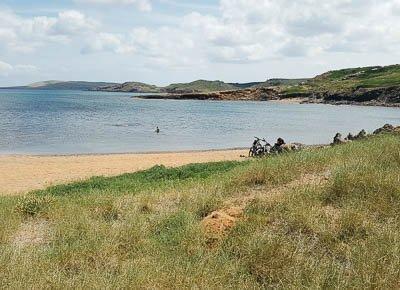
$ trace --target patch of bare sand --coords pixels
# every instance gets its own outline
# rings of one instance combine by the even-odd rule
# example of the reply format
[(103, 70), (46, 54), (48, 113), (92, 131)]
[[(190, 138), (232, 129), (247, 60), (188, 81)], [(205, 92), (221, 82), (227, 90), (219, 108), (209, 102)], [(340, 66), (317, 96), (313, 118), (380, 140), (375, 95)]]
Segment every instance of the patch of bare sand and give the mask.
[(11, 242), (13, 246), (20, 249), (25, 248), (31, 246), (38, 246), (47, 244), (49, 240), (49, 234), (50, 234), (48, 221), (41, 219), (39, 220), (31, 220), (26, 222), (22, 224), (16, 233), (12, 238)]
[(0, 195), (15, 195), (36, 189), (42, 189), (52, 185), (86, 179), (95, 176), (111, 176), (143, 170), (150, 168), (156, 165), (163, 165), (169, 167), (173, 167), (180, 166), (192, 163), (200, 163), (233, 160), (240, 160), (242, 155), (247, 155), (247, 151), (243, 150), (218, 150), (212, 151), (161, 153), (139, 154), (119, 154), (97, 155), (57, 156), (0, 156)]
[(286, 98), (282, 99), (274, 100), (269, 100), (269, 102), (281, 104), (300, 104), (305, 100), (302, 98)]
[(263, 190), (263, 188), (256, 188), (241, 197), (228, 200), (221, 209), (213, 212), (201, 221), (201, 225), (207, 238), (208, 238), (211, 246), (220, 239), (236, 224), (237, 220), (243, 217), (244, 211), (248, 204), (257, 198), (273, 198), (278, 196), (289, 190), (293, 189), (300, 186), (322, 186), (328, 181), (331, 174), (330, 170), (320, 174), (307, 174), (300, 177), (300, 178), (278, 187), (268, 190)]

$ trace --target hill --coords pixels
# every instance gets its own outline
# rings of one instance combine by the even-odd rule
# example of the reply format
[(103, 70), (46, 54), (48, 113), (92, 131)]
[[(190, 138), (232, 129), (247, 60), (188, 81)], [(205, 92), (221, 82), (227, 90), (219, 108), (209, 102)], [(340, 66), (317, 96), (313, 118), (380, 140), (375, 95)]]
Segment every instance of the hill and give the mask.
[(400, 106), (400, 65), (392, 65), (390, 66), (379, 66), (343, 69), (327, 72), (310, 79), (270, 79), (264, 82), (236, 83), (226, 83), (222, 81), (215, 81), (199, 80), (188, 83), (177, 83), (163, 87), (137, 82), (127, 82), (122, 84), (98, 82), (72, 82), (50, 81), (37, 83), (17, 88), (21, 89), (62, 89), (85, 90), (116, 92), (153, 93), (157, 95), (147, 96), (149, 98), (185, 99), (240, 100), (261, 100), (294, 99), (301, 102), (310, 103), (353, 104), (391, 106)]
[(53, 80), (48, 80), (50, 81), (45, 81), (33, 83), (26, 86), (26, 87), (33, 88), (40, 88), (55, 85), (62, 83), (63, 83), (63, 81)]
[(144, 93), (160, 93), (162, 89), (154, 85), (151, 85), (139, 82), (126, 82), (122, 84), (116, 84), (105, 86), (95, 88), (93, 89), (98, 91), (119, 92), (125, 92)]
[(119, 84), (115, 85), (98, 88), (96, 90), (102, 91), (123, 92), (150, 93), (169, 93), (174, 94), (197, 93), (206, 93), (219, 91), (232, 90), (236, 90), (240, 88), (232, 84), (225, 83), (221, 81), (216, 81), (198, 80), (188, 83), (181, 83), (171, 84), (165, 87), (159, 87), (152, 85), (136, 82), (127, 82), (123, 84)]
[(357, 88), (378, 88), (396, 86), (400, 85), (400, 65), (392, 65), (390, 66), (382, 66), (366, 67), (345, 69), (328, 72), (318, 76), (308, 82), (307, 85), (316, 91), (334, 90), (339, 91), (351, 90)]
[(305, 78), (301, 78), (303, 79), (270, 79), (264, 82), (259, 83), (251, 87), (255, 88), (266, 87), (285, 86), (291, 86), (298, 85), (306, 83), (309, 79)]
[(154, 85), (151, 85), (138, 82), (127, 82), (123, 84), (119, 84), (115, 85), (98, 88), (96, 90), (104, 91), (125, 92), (148, 93), (169, 93), (173, 94), (198, 93), (205, 93), (230, 90), (235, 90), (240, 89), (240, 87), (220, 81), (197, 80), (189, 83), (181, 83), (171, 84), (165, 87), (158, 87)]
[(232, 90), (239, 89), (231, 84), (220, 81), (197, 80), (193, 82), (187, 83), (182, 83), (172, 84), (168, 86), (163, 88), (163, 91), (170, 93), (192, 93), (201, 92), (203, 93), (221, 91)]
[(52, 80), (48, 81), (33, 83), (26, 86), (12, 87), (5, 88), (8, 89), (30, 89), (51, 90), (84, 90), (82, 91), (93, 90), (105, 86), (115, 85), (115, 83), (105, 82), (96, 82), (76, 81), (60, 81)]
[(185, 85), (178, 86), (183, 90), (169, 91), (169, 95), (164, 95), (146, 96), (150, 98), (190, 99), (235, 100), (268, 100), (291, 99), (305, 103), (353, 104), (389, 106), (400, 107), (400, 65), (393, 65), (384, 67), (377, 66), (373, 67), (354, 68), (332, 71), (317, 76), (311, 79), (271, 79), (264, 82), (244, 83), (245, 84), (235, 83), (228, 84), (217, 82), (219, 86), (212, 86), (208, 89), (205, 89), (208, 83), (202, 83), (195, 91), (192, 86), (188, 93), (184, 91)]
[(216, 288), (263, 289), (267, 288), (298, 289), (311, 288), (396, 289), (400, 280), (399, 268), (400, 212), (400, 135), (381, 135), (335, 147), (310, 149), (301, 152), (250, 161), (197, 164), (176, 168), (156, 167), (146, 171), (109, 178), (97, 177), (86, 181), (52, 187), (21, 198), (0, 197), (0, 283), (10, 288), (132, 288), (194, 288)]
[(315, 77), (302, 84), (297, 85), (281, 86), (282, 98), (291, 97), (296, 97), (311, 98), (311, 101), (318, 101), (334, 103), (345, 103), (396, 104), (400, 103), (400, 65), (393, 65), (389, 66), (381, 66), (354, 68), (331, 71)]
[(232, 91), (253, 88), (260, 88), (284, 85), (296, 85), (307, 81), (307, 79), (271, 79), (264, 82), (238, 83), (226, 83), (222, 81), (217, 81), (199, 80), (187, 83), (181, 83), (171, 84), (165, 87), (161, 87), (135, 82), (128, 82), (121, 85), (115, 85), (96, 89), (98, 90), (104, 91), (127, 92), (150, 93), (186, 94), (201, 93), (210, 93), (226, 91)]

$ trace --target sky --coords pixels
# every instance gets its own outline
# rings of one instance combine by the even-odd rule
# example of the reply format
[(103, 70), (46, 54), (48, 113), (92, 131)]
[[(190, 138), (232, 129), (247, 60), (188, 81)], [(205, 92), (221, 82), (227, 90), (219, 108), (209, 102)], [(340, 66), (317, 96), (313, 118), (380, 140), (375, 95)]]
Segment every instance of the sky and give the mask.
[(400, 62), (400, 0), (197, 0), (30, 0), (0, 0), (0, 86), (20, 85), (45, 80), (75, 80), (120, 82), (137, 81), (160, 85), (204, 79), (231, 82), (263, 81), (270, 78), (292, 78), (311, 77), (329, 70), (352, 67), (395, 64)]

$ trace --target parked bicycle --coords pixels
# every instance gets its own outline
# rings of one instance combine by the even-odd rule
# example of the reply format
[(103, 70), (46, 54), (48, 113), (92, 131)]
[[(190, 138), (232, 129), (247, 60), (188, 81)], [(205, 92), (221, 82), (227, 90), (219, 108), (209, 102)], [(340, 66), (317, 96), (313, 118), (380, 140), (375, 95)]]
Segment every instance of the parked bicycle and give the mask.
[(272, 147), (265, 139), (260, 139), (262, 138), (255, 137), (255, 139), (249, 151), (249, 157), (261, 157), (269, 154)]

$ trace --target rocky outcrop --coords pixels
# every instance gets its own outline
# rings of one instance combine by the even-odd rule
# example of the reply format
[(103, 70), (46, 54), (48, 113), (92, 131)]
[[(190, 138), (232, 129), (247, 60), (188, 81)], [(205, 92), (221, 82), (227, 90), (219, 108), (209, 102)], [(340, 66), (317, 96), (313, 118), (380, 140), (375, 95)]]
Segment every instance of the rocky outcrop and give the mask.
[[(297, 94), (296, 97), (301, 98), (302, 98), (304, 103), (322, 103), (339, 105), (343, 104), (348, 105), (364, 105), (387, 106), (400, 107), (400, 86), (392, 86), (394, 87), (377, 88), (373, 89), (363, 88), (355, 88), (354, 90), (346, 91), (332, 91)], [(285, 95), (281, 97), (295, 97), (295, 96), (292, 96)]]
[(259, 101), (276, 100), (280, 98), (277, 91), (273, 89), (269, 88), (258, 88), (256, 89), (248, 89), (240, 90), (226, 91), (206, 93), (196, 93), (174, 94), (160, 94), (154, 95), (140, 96), (140, 98), (151, 99), (166, 99), (189, 100), (219, 100), (248, 101)]
[[(330, 146), (333, 146), (343, 144), (349, 142), (360, 140), (364, 139), (370, 136), (372, 134), (368, 134), (363, 128), (358, 134), (354, 136), (353, 134), (349, 133), (349, 135), (344, 139), (342, 138), (342, 134), (338, 133), (334, 136), (333, 141)], [(390, 124), (385, 124), (384, 126), (375, 130), (372, 135), (374, 135), (376, 135), (384, 133), (394, 134), (395, 133), (400, 133), (400, 126), (394, 126)]]
[(396, 127), (390, 124), (385, 124), (383, 127), (379, 128), (372, 133), (376, 135), (378, 134), (387, 133), (400, 133), (400, 126)]
[(381, 88), (374, 89), (358, 88), (351, 91), (335, 92), (328, 91), (324, 92), (284, 93), (279, 92), (278, 88), (273, 87), (259, 88), (254, 88), (205, 93), (174, 93), (140, 96), (140, 98), (153, 99), (166, 99), (189, 100), (226, 100), (257, 101), (280, 100), (294, 99), (298, 100), (302, 103), (319, 103), (339, 105), (361, 105), (384, 106), (400, 107), (400, 86)]

